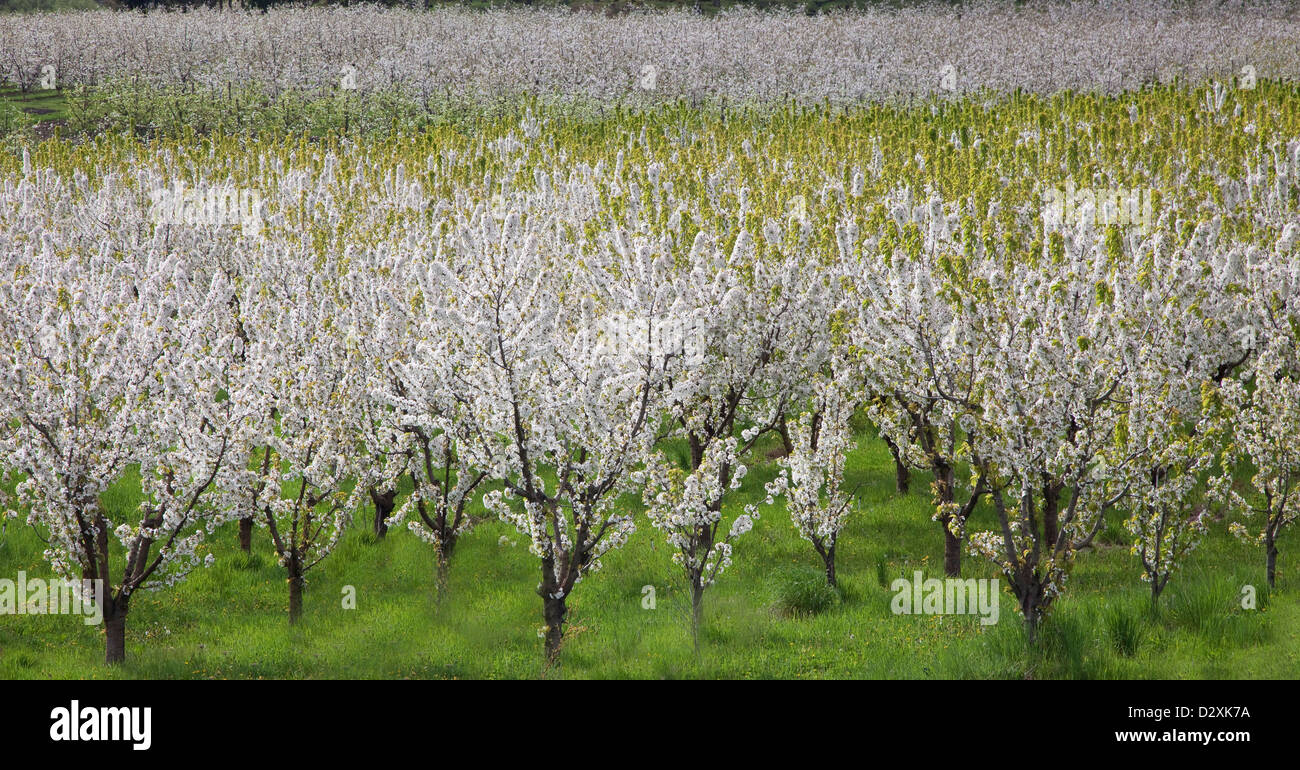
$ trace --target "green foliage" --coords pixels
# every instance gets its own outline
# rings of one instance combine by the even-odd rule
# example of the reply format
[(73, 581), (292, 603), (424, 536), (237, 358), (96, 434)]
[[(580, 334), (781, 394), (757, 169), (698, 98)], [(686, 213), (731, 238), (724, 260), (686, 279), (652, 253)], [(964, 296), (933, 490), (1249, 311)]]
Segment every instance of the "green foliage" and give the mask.
[(1145, 627), (1145, 621), (1143, 615), (1132, 607), (1124, 604), (1117, 603), (1105, 608), (1103, 618), (1107, 635), (1115, 651), (1123, 657), (1131, 658), (1136, 654), (1141, 643)]
[(14, 13), (83, 10), (94, 10), (104, 6), (95, 0), (0, 0), (0, 13)]
[(27, 114), (15, 103), (4, 99), (0, 99), (0, 136), (16, 133), (28, 128), (34, 122), (31, 116)]
[[(574, 597), (562, 671), (545, 675), (581, 678), (807, 677), (1004, 678), (1295, 677), (1300, 671), (1300, 603), (1283, 578), (1278, 592), (1267, 593), (1256, 554), (1232, 538), (1218, 521), (1152, 615), (1119, 514), (1113, 511), (1093, 547), (1079, 554), (1069, 593), (1043, 625), (1040, 645), (1030, 649), (1009, 601), (995, 627), (969, 617), (892, 615), (889, 606), (891, 578), (942, 565), (942, 543), (933, 520), (928, 475), (916, 472), (910, 495), (894, 495), (893, 460), (870, 426), (855, 420), (860, 449), (851, 456), (845, 485), (858, 489), (863, 512), (849, 520), (838, 555), (839, 592), (829, 588), (806, 542), (798, 539), (778, 503), (757, 524), (726, 580), (711, 588), (699, 655), (691, 648), (687, 597), (664, 585), (676, 574), (670, 552), (643, 520), (627, 546), (611, 554)], [(284, 576), (259, 529), (250, 555), (237, 551), (233, 526), (213, 534), (217, 562), (172, 590), (133, 598), (126, 665), (108, 671), (102, 667), (102, 631), (68, 617), (15, 616), (0, 623), (0, 677), (535, 677), (541, 675), (536, 563), (511, 527), (492, 521), (464, 538), (453, 559), (451, 597), (441, 608), (433, 599), (434, 567), (429, 548), (400, 528), (379, 541), (361, 514), (335, 554), (311, 575), (304, 622), (293, 630), (286, 626)], [(676, 104), (637, 115), (574, 104), (555, 114), (556, 132), (578, 162), (599, 157), (611, 140), (644, 127), (653, 139), (671, 129), (696, 132), (699, 140), (681, 148), (683, 168), (701, 169), (744, 136), (772, 136), (797, 160), (829, 144), (849, 162), (864, 161), (862, 137), (883, 136), (883, 168), (865, 196), (923, 173), (906, 165), (915, 155), (925, 159), (925, 179), (945, 198), (969, 197), (977, 211), (999, 190), (1028, 201), (1036, 183), (1052, 185), (1083, 176), (1088, 155), (1122, 171), (1133, 143), (1100, 140), (1067, 162), (1045, 162), (1014, 140), (1027, 124), (1058, 140), (1085, 115), (1103, 131), (1128, 124), (1127, 101), (1135, 101), (1149, 126), (1167, 126), (1196, 109), (1193, 90), (1159, 87), (1120, 99), (1078, 94), (969, 99), (936, 116), (929, 106), (867, 105), (847, 111), (789, 107), (719, 113)], [(46, 142), (39, 152), (84, 169), (111, 152), (136, 152), (148, 142), (114, 136), (122, 130), (171, 149), (207, 134), (198, 145), (224, 153), (250, 136), (381, 137), (392, 156), (483, 140), (539, 104), (520, 97), (489, 105), (414, 102), (401, 94), (267, 96), (255, 90), (142, 92), (111, 84), (101, 90), (64, 93), (69, 133), (93, 137), (92, 143)], [(1153, 183), (1178, 192), (1177, 173), (1160, 165), (1186, 146), (1213, 158), (1252, 120), (1268, 135), (1300, 136), (1300, 87), (1262, 81), (1257, 90), (1243, 95), (1243, 115), (1152, 135), (1143, 152), (1156, 157)], [(40, 537), (12, 520), (0, 551), (0, 576), (47, 576)], [(28, 96), (0, 92), (0, 133), (24, 140), (36, 116), (23, 111)], [(760, 445), (737, 499), (759, 500), (772, 466), (762, 464), (767, 444)], [(106, 506), (135, 506), (137, 492), (128, 478), (105, 494)], [(755, 184), (756, 212), (776, 215), (786, 202)], [(979, 149), (955, 148), (945, 137), (957, 130), (984, 140)], [(988, 563), (970, 558), (963, 577), (999, 577)], [(972, 532), (994, 527), (991, 512), (980, 505), (969, 524)], [(1242, 609), (1239, 594), (1247, 583), (1258, 587), (1256, 610)], [(641, 588), (660, 585), (657, 610), (643, 609)], [(346, 587), (356, 588), (358, 609), (342, 609), (339, 596)], [(0, 168), (12, 175), (19, 159), (1, 147)], [(1131, 186), (1141, 180), (1117, 173), (1106, 185)], [(667, 450), (684, 465), (687, 449), (678, 443)], [(1025, 173), (1002, 181), (1000, 171), (1024, 167)], [(1292, 553), (1296, 534), (1287, 532), (1281, 549)], [(971, 222), (971, 249), (982, 239)], [(1048, 252), (1063, 247), (1053, 233)], [(1225, 227), (1250, 227), (1246, 217)]]
[(776, 608), (785, 615), (798, 616), (815, 615), (825, 611), (838, 604), (840, 600), (838, 592), (827, 583), (824, 571), (809, 567), (788, 567), (776, 571), (772, 577), (772, 587)]
[[(850, 520), (837, 561), (843, 599), (829, 600), (822, 571), (779, 509), (763, 516), (728, 577), (711, 588), (698, 657), (691, 646), (688, 595), (667, 585), (675, 571), (670, 555), (644, 521), (627, 546), (607, 556), (605, 568), (589, 577), (575, 597), (563, 668), (542, 673), (536, 562), (510, 526), (490, 521), (461, 541), (453, 558), (450, 599), (440, 608), (434, 597), (435, 570), (430, 549), (405, 530), (392, 530), (385, 539), (368, 544), (369, 521), (360, 514), (339, 548), (309, 579), (304, 620), (294, 629), (286, 624), (284, 575), (271, 552), (265, 529), (255, 529), (252, 555), (241, 554), (233, 524), (211, 536), (216, 564), (168, 591), (137, 594), (128, 623), (128, 660), (112, 670), (103, 668), (103, 630), (67, 616), (14, 616), (0, 623), (0, 678), (367, 678), (394, 677), (443, 678), (744, 678), (1293, 678), (1300, 670), (1300, 600), (1284, 588), (1261, 600), (1261, 610), (1243, 611), (1237, 600), (1245, 583), (1263, 584), (1253, 552), (1216, 524), (1185, 574), (1168, 588), (1161, 616), (1146, 618), (1149, 597), (1125, 548), (1100, 548), (1080, 554), (1069, 595), (1045, 622), (1038, 650), (1027, 647), (1019, 617), (1005, 600), (998, 625), (984, 627), (975, 617), (892, 615), (888, 579), (942, 563), (942, 543), (930, 518), (928, 476), (916, 478), (909, 496), (894, 495), (891, 459), (883, 443), (868, 434), (850, 459), (849, 483), (862, 484), (863, 513)], [(35, 532), (12, 521), (0, 558), (0, 576), (49, 576)], [(822, 612), (792, 616), (774, 610), (773, 589), (788, 580), (828, 603)], [(997, 577), (989, 564), (969, 558), (964, 577)], [(109, 491), (112, 505), (133, 505), (130, 483)], [(657, 609), (643, 610), (641, 588), (659, 585)], [(345, 585), (356, 588), (357, 610), (344, 610), (340, 601)], [(1140, 635), (1133, 637), (1131, 620), (1106, 621), (1109, 612), (1140, 617)], [(992, 526), (992, 512), (980, 507), (971, 527)], [(739, 491), (759, 495), (762, 473)]]

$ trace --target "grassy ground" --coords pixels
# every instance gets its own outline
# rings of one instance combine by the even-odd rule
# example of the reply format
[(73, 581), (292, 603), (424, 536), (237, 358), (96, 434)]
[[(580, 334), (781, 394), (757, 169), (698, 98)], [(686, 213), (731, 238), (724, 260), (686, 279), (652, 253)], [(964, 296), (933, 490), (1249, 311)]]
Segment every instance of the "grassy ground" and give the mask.
[[(928, 516), (928, 478), (914, 474), (912, 494), (895, 495), (889, 454), (877, 439), (865, 436), (853, 460), (849, 485), (862, 482), (859, 512), (843, 535), (839, 566), (844, 598), (818, 614), (792, 615), (781, 607), (797, 578), (813, 576), (819, 561), (811, 546), (798, 538), (778, 504), (737, 545), (735, 564), (706, 595), (706, 615), (698, 656), (692, 649), (687, 600), (660, 534), (643, 521), (627, 547), (606, 557), (604, 570), (583, 581), (574, 592), (561, 668), (543, 669), (536, 562), (516, 532), (498, 521), (484, 525), (463, 540), (453, 560), (450, 598), (440, 611), (434, 598), (432, 551), (404, 530), (376, 542), (363, 511), (339, 549), (310, 575), (303, 621), (295, 628), (286, 624), (287, 588), (262, 529), (256, 533), (252, 558), (237, 552), (234, 527), (219, 530), (212, 540), (218, 563), (170, 590), (136, 595), (128, 622), (128, 662), (111, 670), (102, 663), (103, 632), (72, 616), (11, 616), (0, 619), (0, 678), (319, 678), (416, 677), (532, 678), (853, 677), (896, 678), (1289, 678), (1300, 676), (1300, 604), (1287, 576), (1295, 572), (1292, 532), (1282, 546), (1284, 572), (1274, 595), (1263, 594), (1263, 553), (1235, 542), (1218, 521), (1185, 571), (1175, 576), (1154, 616), (1134, 559), (1122, 545), (1117, 513), (1098, 548), (1084, 554), (1036, 649), (1027, 649), (1012, 596), (1002, 594), (1000, 623), (982, 628), (975, 616), (897, 616), (891, 613), (889, 582), (918, 570), (941, 578), (941, 534)], [(0, 550), (0, 577), (48, 576), (35, 533), (12, 522)], [(762, 464), (752, 470), (735, 504), (758, 498), (774, 466)], [(1242, 611), (1237, 601), (1244, 583), (1259, 586), (1261, 610)], [(994, 577), (989, 564), (967, 557), (966, 577)], [(126, 485), (107, 496), (109, 505), (135, 504)], [(642, 589), (656, 586), (657, 609), (642, 609)], [(344, 586), (356, 587), (357, 608), (342, 609)], [(979, 512), (974, 527), (989, 527), (988, 512)]]
[(40, 121), (66, 119), (68, 115), (65, 93), (59, 89), (35, 90), (24, 93), (16, 87), (0, 87), (0, 101)]
[(0, 82), (0, 139), (5, 135), (28, 131), (36, 138), (49, 138), (57, 128), (67, 125), (69, 116), (69, 107), (66, 93), (60, 89), (36, 90), (24, 93), (16, 87)]

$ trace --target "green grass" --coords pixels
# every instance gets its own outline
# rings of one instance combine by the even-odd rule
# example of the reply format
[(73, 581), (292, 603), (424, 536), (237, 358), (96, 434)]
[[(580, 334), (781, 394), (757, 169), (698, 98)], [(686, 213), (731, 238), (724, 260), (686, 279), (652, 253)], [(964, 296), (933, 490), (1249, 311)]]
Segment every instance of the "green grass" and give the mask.
[(773, 590), (775, 608), (789, 616), (801, 616), (814, 615), (825, 611), (837, 605), (841, 599), (839, 592), (827, 584), (824, 571), (813, 567), (801, 566), (784, 568), (775, 572), (771, 579)]
[(59, 89), (23, 91), (0, 80), (0, 147), (12, 141), (21, 141), (24, 137), (45, 138), (58, 128), (66, 125), (71, 114), (70, 106), (65, 92)]
[[(1173, 579), (1154, 613), (1136, 561), (1123, 546), (1104, 545), (1082, 555), (1035, 649), (1027, 648), (1013, 598), (1003, 593), (999, 624), (983, 628), (976, 617), (891, 615), (889, 582), (918, 570), (941, 577), (941, 536), (930, 517), (924, 475), (914, 474), (912, 495), (894, 494), (889, 454), (878, 440), (865, 436), (851, 463), (848, 484), (862, 483), (859, 511), (841, 537), (839, 552), (840, 599), (791, 613), (792, 583), (814, 596), (806, 577), (820, 573), (820, 561), (810, 545), (798, 538), (780, 506), (765, 509), (753, 532), (739, 539), (733, 567), (707, 592), (699, 655), (692, 649), (688, 598), (662, 537), (643, 521), (626, 547), (605, 557), (605, 568), (582, 582), (574, 592), (561, 667), (547, 671), (542, 664), (541, 607), (535, 592), (538, 566), (517, 532), (498, 521), (486, 524), (462, 540), (453, 559), (450, 597), (440, 610), (435, 599), (432, 551), (404, 530), (378, 541), (367, 531), (364, 511), (336, 552), (310, 574), (303, 621), (295, 628), (286, 624), (287, 590), (263, 530), (257, 530), (251, 558), (237, 551), (233, 526), (212, 537), (217, 563), (170, 590), (136, 594), (128, 622), (128, 661), (112, 669), (102, 663), (102, 631), (71, 616), (16, 616), (0, 619), (0, 678), (539, 678), (861, 677), (882, 678), (1290, 678), (1300, 676), (1300, 604), (1284, 573), (1271, 597), (1263, 595), (1263, 553), (1236, 542), (1218, 521), (1186, 569)], [(12, 521), (0, 549), (0, 577), (49, 576), (33, 531)], [(732, 505), (758, 500), (775, 469), (762, 463), (750, 473)], [(1239, 609), (1240, 586), (1249, 583), (1261, 588), (1258, 611)], [(990, 564), (967, 556), (965, 577), (995, 577)], [(109, 506), (135, 503), (126, 481), (105, 495)], [(342, 609), (344, 586), (356, 587), (357, 609)], [(645, 585), (656, 586), (656, 609), (641, 608)], [(989, 512), (979, 511), (973, 527), (990, 526)]]
[(60, 89), (34, 90), (24, 93), (16, 87), (0, 87), (0, 103), (30, 116), (36, 121), (62, 120), (68, 117), (68, 106), (65, 92)]
[(29, 13), (59, 11), (94, 10), (103, 7), (97, 0), (0, 0), (0, 14), (7, 13)]

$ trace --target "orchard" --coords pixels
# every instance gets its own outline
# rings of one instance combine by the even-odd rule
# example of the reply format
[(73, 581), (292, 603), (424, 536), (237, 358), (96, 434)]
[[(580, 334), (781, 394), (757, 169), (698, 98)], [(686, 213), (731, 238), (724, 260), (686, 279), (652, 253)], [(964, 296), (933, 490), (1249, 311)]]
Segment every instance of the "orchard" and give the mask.
[[(384, 573), (394, 548), (427, 566), (428, 613), (404, 635), (509, 595), (532, 606), (536, 665), (563, 670), (572, 637), (636, 635), (587, 610), (648, 580), (682, 608), (669, 630), (695, 656), (724, 643), (709, 631), (763, 575), (796, 565), (816, 573), (807, 590), (862, 609), (852, 623), (889, 624), (885, 573), (996, 578), (1029, 656), (1050, 646), (1058, 616), (1105, 561), (1142, 595), (1143, 617), (1159, 618), (1187, 572), (1231, 566), (1279, 606), (1293, 590), (1300, 488), (1300, 100), (1294, 51), (1243, 79), (1239, 63), (1205, 47), (1190, 80), (1138, 80), (1174, 60), (1168, 43), (1117, 60), (1113, 78), (1075, 84), (1053, 69), (970, 61), (959, 92), (890, 89), (864, 74), (859, 94), (826, 94), (778, 66), (772, 84), (736, 86), (663, 63), (655, 94), (601, 74), (564, 85), (550, 62), (501, 109), (475, 90), (507, 87), (467, 56), (454, 96), (436, 74), (418, 77), (398, 11), (293, 9), (239, 27), (244, 46), (277, 46), (316, 13), (325, 22), (273, 71), (251, 72), (238, 56), (167, 69), (231, 15), (203, 10), (174, 25), (134, 88), (156, 115), (149, 127), (117, 110), (128, 54), (91, 61), (57, 29), (138, 43), (165, 15), (44, 16), (23, 31), (0, 17), (0, 77), (21, 85), (51, 56), (99, 130), (44, 139), (23, 128), (0, 140), (0, 552), (0, 568), (105, 583), (103, 653), (109, 664), (149, 659), (158, 644), (152, 611), (218, 590), (225, 609), (202, 621), (217, 628), (246, 601), (218, 580), (223, 560), (266, 564), (289, 633), (308, 634), (339, 602), (312, 594), (344, 569)], [(376, 57), (357, 91), (335, 91), (316, 51), (340, 20), (375, 15), (352, 44)], [(536, 30), (622, 23), (500, 13), (502, 39)], [(925, 554), (902, 554), (890, 500), (913, 500)], [(825, 21), (741, 14), (735, 24), (764, 36)], [(240, 131), (214, 115), (242, 91), (263, 112)], [(207, 113), (217, 130), (168, 128), (170, 106)], [(318, 108), (346, 117), (324, 132), (287, 123)], [(510, 578), (485, 579), (489, 551), (510, 562)], [(697, 32), (688, 16), (650, 14), (651, 23)], [(825, 631), (839, 647), (865, 632), (848, 623)], [(449, 10), (414, 17), (434, 27), (464, 23)], [(369, 125), (384, 98), (399, 121)], [(1274, 623), (1297, 622), (1282, 608), (1263, 613)], [(638, 45), (620, 40), (619, 63)]]

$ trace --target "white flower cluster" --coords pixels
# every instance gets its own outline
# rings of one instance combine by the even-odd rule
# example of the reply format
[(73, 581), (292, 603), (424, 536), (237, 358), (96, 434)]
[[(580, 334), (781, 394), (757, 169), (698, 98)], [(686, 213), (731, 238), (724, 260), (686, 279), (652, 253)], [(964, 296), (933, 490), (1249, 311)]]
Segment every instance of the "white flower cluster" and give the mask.
[(692, 585), (708, 586), (732, 564), (732, 540), (752, 529), (752, 520), (758, 515), (751, 509), (736, 517), (728, 529), (723, 529), (723, 499), (728, 491), (738, 489), (747, 471), (739, 456), (737, 439), (733, 437), (711, 444), (698, 465), (688, 471), (675, 467), (669, 459), (657, 453), (648, 456), (645, 473), (638, 478), (644, 480), (646, 512), (651, 523), (666, 533), (668, 543), (676, 549), (672, 560), (684, 568)]
[(1292, 54), (1300, 24), (1285, 2), (1187, 4), (1166, 0), (1099, 3), (1054, 1), (1034, 4), (988, 3), (922, 6), (904, 12), (883, 8), (809, 18), (799, 13), (732, 10), (708, 18), (686, 12), (644, 12), (612, 19), (562, 10), (411, 10), (371, 6), (278, 8), (237, 12), (195, 7), (183, 15), (112, 12), (0, 16), (0, 78), (34, 90), (53, 66), (62, 87), (103, 84), (128, 78), (137, 83), (226, 92), (227, 85), (258, 84), (271, 96), (294, 90), (365, 94), (386, 89), (402, 90), (423, 101), (444, 98), (490, 103), (504, 96), (528, 94), (579, 103), (696, 101), (842, 103), (920, 94), (954, 95), (979, 91), (1121, 91), (1158, 83), (1235, 79), (1252, 88), (1257, 78), (1300, 76), (1300, 61)]
[(782, 473), (766, 486), (768, 505), (777, 497), (783, 497), (792, 520), (800, 536), (812, 543), (826, 562), (828, 571), (833, 571), (834, 551), (839, 535), (852, 511), (853, 497), (843, 489), (844, 475), (848, 453), (855, 447), (850, 422), (856, 407), (856, 384), (852, 378), (856, 371), (853, 367), (839, 366), (838, 377), (816, 377), (812, 384), (811, 409), (800, 416), (793, 429), (793, 452), (781, 459)]
[[(201, 533), (233, 516), (260, 520), (294, 583), (329, 554), (367, 491), (392, 491), (404, 476), (416, 486), (390, 520), (411, 522), (446, 558), (484, 488), (483, 506), (529, 539), (554, 630), (567, 596), (636, 526), (618, 497), (639, 492), (699, 596), (732, 561), (734, 544), (753, 527), (758, 508), (735, 503), (757, 442), (781, 434), (791, 444), (777, 485), (801, 533), (830, 547), (848, 509), (842, 479), (850, 414), (863, 403), (908, 462), (944, 470), (936, 508), (948, 534), (959, 540), (971, 501), (992, 501), (999, 526), (970, 544), (1002, 565), (1029, 616), (1043, 613), (1110, 505), (1126, 505), (1148, 577), (1162, 582), (1195, 543), (1201, 520), (1186, 509), (1217, 447), (1229, 444), (1254, 464), (1266, 546), (1296, 517), (1297, 389), (1296, 147), (1277, 134), (1219, 146), (1242, 157), (1210, 163), (1183, 143), (1160, 143), (1162, 177), (1122, 186), (1162, 188), (1149, 228), (1132, 229), (1086, 220), (1044, 229), (1040, 201), (999, 177), (1017, 171), (1021, 149), (994, 145), (995, 174), (976, 190), (946, 199), (937, 188), (955, 183), (917, 152), (883, 159), (874, 141), (846, 148), (774, 134), (784, 126), (714, 131), (638, 117), (593, 149), (532, 114), (521, 124), (461, 141), (450, 134), (412, 149), (385, 144), (275, 143), (145, 152), (132, 139), (101, 139), (92, 160), (23, 154), (0, 179), (0, 467), (24, 475), (13, 506), (50, 537), (48, 557), (63, 574), (109, 573), (109, 535), (122, 542), (128, 563), (120, 596), (203, 563)], [(255, 181), (263, 199), (260, 232), (153, 223), (146, 191), (197, 177)], [(100, 495), (132, 466), (140, 467), (145, 503), (138, 511), (106, 510)], [(879, 164), (927, 178), (930, 189), (885, 186)], [(591, 331), (619, 328), (648, 343), (611, 346)], [(974, 469), (965, 503), (956, 493), (960, 463)], [(801, 223), (773, 225), (799, 195)], [(1213, 489), (1239, 510), (1248, 502), (1223, 482)], [(1020, 128), (990, 123), (990, 137), (1018, 137)], [(1083, 142), (1075, 121), (1049, 129)], [(654, 344), (689, 330), (689, 344)]]
[[(877, 397), (871, 409), (893, 440), (914, 446), (910, 459), (937, 470), (964, 459), (976, 470), (973, 494), (993, 501), (1001, 529), (971, 536), (971, 551), (999, 563), (1033, 623), (1063, 586), (1076, 551), (1095, 538), (1105, 509), (1120, 504), (1130, 512), (1128, 527), (1154, 596), (1198, 542), (1206, 524), (1206, 510), (1194, 505), (1202, 476), (1225, 446), (1248, 446), (1252, 463), (1277, 475), (1254, 482), (1267, 502), (1297, 478), (1284, 435), (1295, 413), (1289, 363), (1275, 365), (1277, 351), (1293, 356), (1296, 284), (1291, 245), (1236, 242), (1223, 231), (1227, 211), (1184, 227), (1181, 237), (1166, 228), (1176, 220), (1169, 209), (1153, 232), (1079, 221), (1054, 237), (1048, 228), (1041, 251), (1019, 255), (992, 241), (972, 242), (951, 227), (950, 205), (933, 197), (917, 206), (904, 197), (888, 207), (905, 240), (882, 255), (870, 249), (851, 262), (863, 296), (856, 337)], [(938, 501), (940, 518), (952, 522), (957, 505), (952, 495)], [(1225, 418), (1224, 400), (1249, 410), (1253, 418)], [(853, 224), (843, 224), (840, 237), (851, 240)], [(1284, 232), (1285, 216), (1272, 221), (1276, 232)], [(1246, 327), (1262, 330), (1254, 335), (1239, 334)]]

